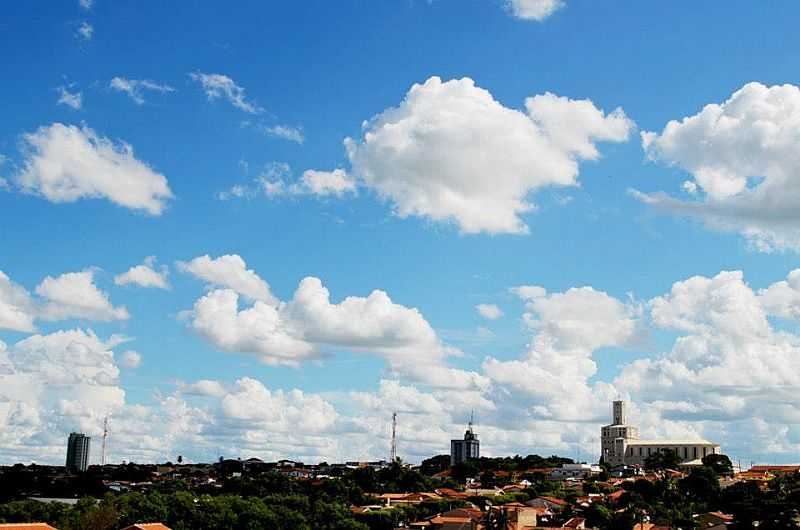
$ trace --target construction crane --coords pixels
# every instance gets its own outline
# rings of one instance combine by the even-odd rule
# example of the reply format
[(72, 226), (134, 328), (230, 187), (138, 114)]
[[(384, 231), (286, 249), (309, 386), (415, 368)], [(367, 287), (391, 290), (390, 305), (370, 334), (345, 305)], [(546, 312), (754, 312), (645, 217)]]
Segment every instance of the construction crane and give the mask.
[(397, 457), (397, 446), (396, 435), (397, 413), (393, 411), (392, 420), (391, 448), (390, 451), (390, 462), (392, 463), (396, 461)]

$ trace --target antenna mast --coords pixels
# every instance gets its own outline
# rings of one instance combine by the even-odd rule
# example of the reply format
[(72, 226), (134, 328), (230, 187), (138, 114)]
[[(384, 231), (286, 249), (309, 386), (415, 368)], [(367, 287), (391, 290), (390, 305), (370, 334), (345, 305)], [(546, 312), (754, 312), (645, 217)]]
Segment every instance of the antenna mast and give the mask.
[(391, 443), (390, 458), (390, 462), (395, 462), (397, 458), (397, 448), (396, 435), (397, 413), (393, 411), (392, 418), (392, 426)]
[(101, 466), (105, 466), (106, 456), (106, 442), (108, 434), (108, 415), (106, 415), (104, 419), (104, 426), (102, 444), (101, 462)]

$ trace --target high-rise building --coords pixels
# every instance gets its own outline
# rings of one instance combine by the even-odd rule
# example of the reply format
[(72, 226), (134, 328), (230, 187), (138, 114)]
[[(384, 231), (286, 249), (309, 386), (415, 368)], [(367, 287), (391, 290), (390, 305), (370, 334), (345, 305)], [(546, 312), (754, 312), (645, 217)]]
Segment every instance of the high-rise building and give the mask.
[(91, 438), (82, 433), (71, 432), (69, 436), (67, 449), (66, 466), (68, 472), (81, 472), (86, 470), (88, 466), (90, 449), (90, 442)]
[(464, 436), (463, 440), (457, 439), (451, 440), (451, 447), (450, 462), (451, 466), (462, 463), (470, 459), (476, 459), (480, 457), (479, 445), (480, 445), (477, 434), (474, 433), (473, 426), (473, 422), (471, 418)]

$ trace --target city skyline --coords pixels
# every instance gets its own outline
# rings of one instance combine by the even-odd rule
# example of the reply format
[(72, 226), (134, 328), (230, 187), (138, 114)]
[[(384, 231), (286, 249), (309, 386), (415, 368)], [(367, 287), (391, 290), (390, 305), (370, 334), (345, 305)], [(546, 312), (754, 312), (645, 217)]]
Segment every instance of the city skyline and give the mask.
[(800, 408), (792, 398), (800, 388), (800, 221), (796, 215), (800, 97), (794, 27), (800, 5), (678, 1), (662, 6), (582, 0), (438, 0), (153, 5), (124, 1), (74, 1), (46, 5), (8, 5), (1, 50), (13, 78), (0, 86), (6, 109), (0, 135), (0, 463), (61, 463), (70, 431), (95, 438), (91, 464), (101, 459), (99, 443), (108, 417), (107, 462), (214, 461), (221, 455), (309, 461), (379, 460), (391, 452), (392, 413), (397, 412), (397, 454), (410, 463), (446, 452), (475, 410), (483, 455), (552, 454), (597, 461), (610, 401), (624, 400), (642, 439), (713, 439), (733, 460), (794, 463), (800, 450)]

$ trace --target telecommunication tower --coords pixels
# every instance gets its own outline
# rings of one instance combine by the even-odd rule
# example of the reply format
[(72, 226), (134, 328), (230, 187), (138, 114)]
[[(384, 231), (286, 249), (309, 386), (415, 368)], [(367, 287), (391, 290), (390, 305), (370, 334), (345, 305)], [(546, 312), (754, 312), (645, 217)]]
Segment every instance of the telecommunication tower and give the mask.
[(392, 420), (391, 448), (390, 453), (390, 462), (395, 462), (397, 458), (397, 446), (396, 435), (397, 413), (393, 411)]
[(104, 427), (102, 443), (101, 462), (101, 466), (105, 466), (106, 456), (106, 444), (108, 433), (108, 415), (106, 415), (104, 419)]

